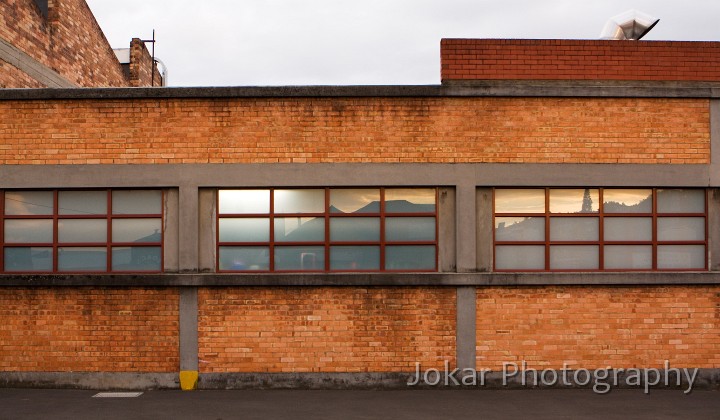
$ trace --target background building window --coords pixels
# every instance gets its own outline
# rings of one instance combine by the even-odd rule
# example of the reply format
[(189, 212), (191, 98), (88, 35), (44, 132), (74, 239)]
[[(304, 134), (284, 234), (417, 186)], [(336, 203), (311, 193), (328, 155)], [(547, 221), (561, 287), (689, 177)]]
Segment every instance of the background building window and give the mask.
[(71, 273), (88, 272), (162, 272), (163, 223), (162, 218), (162, 192), (158, 190), (67, 190), (17, 191), (8, 190), (0, 192), (1, 238), (0, 264), (5, 273), (60, 272)]
[(322, 189), (270, 189), (218, 190), (217, 265), (219, 271), (239, 272), (248, 271), (437, 271), (437, 190), (433, 188), (361, 188), (345, 189), (326, 188)]
[(587, 188), (583, 189), (494, 189), (494, 268), (499, 271), (514, 271), (675, 270), (707, 270), (707, 222), (706, 191), (701, 189), (632, 189)]

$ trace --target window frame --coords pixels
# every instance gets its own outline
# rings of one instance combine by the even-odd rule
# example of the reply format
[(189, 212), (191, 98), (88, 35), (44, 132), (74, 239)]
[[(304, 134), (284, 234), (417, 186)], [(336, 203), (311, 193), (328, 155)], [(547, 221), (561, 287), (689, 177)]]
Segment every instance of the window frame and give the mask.
[[(662, 187), (594, 187), (496, 187), (492, 189), (492, 229), (493, 251), (493, 270), (497, 272), (657, 272), (688, 272), (709, 270), (709, 260), (708, 256), (709, 242), (708, 209), (709, 203), (708, 190), (704, 188)], [(498, 241), (496, 237), (496, 221), (497, 217), (535, 217), (544, 219), (544, 241)], [(558, 269), (550, 267), (551, 247), (559, 245), (593, 245), (598, 247), (598, 269)], [(598, 239), (591, 241), (554, 241), (550, 239), (551, 219), (562, 217), (598, 218)], [(550, 212), (550, 190), (583, 190), (598, 190), (598, 212), (578, 213), (566, 213)], [(635, 189), (650, 190), (652, 195), (652, 207), (650, 212), (636, 213), (604, 212), (604, 191)], [(496, 190), (528, 190), (526, 189), (544, 190), (544, 212), (531, 213), (527, 212), (496, 212)], [(497, 268), (497, 246), (544, 246), (544, 269)], [(605, 268), (605, 245), (638, 245), (651, 246), (651, 268)], [(702, 245), (704, 249), (704, 264), (702, 268), (658, 268), (658, 248), (665, 245)], [(658, 212), (658, 190), (702, 190), (704, 199), (704, 213), (685, 213)], [(626, 241), (605, 240), (605, 219), (620, 218), (651, 218), (651, 240)], [(671, 217), (682, 218), (704, 218), (704, 240), (658, 240), (658, 219)]]
[[(215, 265), (217, 273), (294, 273), (298, 274), (311, 273), (355, 273), (400, 272), (437, 272), (439, 268), (439, 254), (438, 187), (418, 186), (383, 187), (369, 186), (355, 186), (351, 187), (273, 187), (259, 188), (229, 187), (217, 188), (215, 196)], [(275, 247), (312, 246), (323, 247), (324, 257), (324, 268), (316, 270), (280, 270), (275, 268)], [(268, 241), (244, 242), (220, 241), (220, 220), (234, 218), (267, 218), (269, 222), (269, 234)], [(335, 213), (330, 211), (330, 196), (332, 190), (353, 190), (374, 189), (379, 191), (380, 211), (369, 213)], [(386, 219), (391, 217), (413, 218), (432, 217), (435, 223), (433, 241), (387, 241), (386, 236)], [(324, 218), (324, 237), (322, 241), (276, 241), (275, 236), (275, 221), (279, 218)], [(269, 191), (269, 213), (220, 213), (220, 192), (224, 190), (246, 190)], [(279, 190), (320, 190), (324, 192), (323, 213), (275, 213), (275, 192)], [(379, 269), (331, 269), (330, 252), (334, 246), (377, 246), (379, 250)], [(388, 212), (386, 208), (385, 191), (393, 189), (432, 189), (434, 194), (434, 212)], [(375, 241), (330, 240), (330, 223), (333, 218), (364, 218), (379, 218), (379, 239)], [(221, 269), (220, 262), (220, 247), (234, 247), (267, 247), (269, 254), (268, 268), (259, 270), (243, 270)], [(388, 246), (432, 246), (434, 250), (433, 269), (386, 269), (386, 250)]]
[[(25, 188), (21, 189), (0, 189), (0, 273), (7, 274), (123, 274), (146, 273), (164, 273), (165, 234), (166, 226), (164, 207), (166, 196), (166, 190), (157, 188), (82, 188), (78, 189)], [(42, 191), (51, 192), (53, 196), (53, 203), (52, 214), (42, 215), (9, 215), (5, 214), (6, 193), (15, 191)], [(113, 202), (113, 191), (134, 191), (136, 190), (155, 191), (160, 191), (160, 213), (134, 214), (113, 214), (112, 206)], [(160, 219), (160, 242), (117, 242), (112, 240), (112, 233), (113, 221), (123, 219)], [(113, 248), (129, 248), (144, 247), (160, 247), (160, 264), (158, 270), (113, 270), (112, 263)], [(68, 191), (101, 191), (106, 193), (106, 210), (104, 214), (60, 214), (59, 201), (59, 193)], [(44, 271), (33, 270), (13, 271), (7, 271), (5, 264), (5, 248), (28, 248), (39, 247), (52, 249), (52, 269)], [(5, 239), (5, 224), (6, 220), (52, 220), (52, 242), (33, 243), (29, 242), (7, 243)], [(105, 270), (71, 270), (63, 271), (59, 270), (59, 248), (104, 248), (106, 253), (105, 260), (106, 266)], [(106, 237), (104, 242), (59, 242), (59, 221), (72, 220), (105, 220)]]

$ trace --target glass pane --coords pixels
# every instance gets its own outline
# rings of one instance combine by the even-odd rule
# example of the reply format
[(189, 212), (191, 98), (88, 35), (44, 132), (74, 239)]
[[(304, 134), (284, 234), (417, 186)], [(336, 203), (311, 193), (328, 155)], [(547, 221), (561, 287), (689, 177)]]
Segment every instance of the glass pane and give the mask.
[(330, 270), (380, 270), (380, 246), (332, 246), (330, 249)]
[(150, 246), (148, 247), (112, 247), (112, 271), (159, 271), (161, 268), (161, 248)]
[(545, 267), (545, 246), (495, 246), (495, 267), (499, 270), (543, 270)]
[(700, 189), (663, 189), (657, 191), (657, 199), (658, 213), (705, 213), (705, 191)]
[(13, 219), (6, 219), (4, 226), (4, 235), (6, 243), (53, 243), (53, 221), (49, 219), (19, 220)]
[(107, 219), (60, 219), (58, 222), (58, 239), (60, 243), (103, 242), (107, 242)]
[(603, 232), (605, 241), (652, 241), (652, 219), (648, 217), (604, 217), (604, 227)]
[(545, 241), (545, 218), (541, 217), (495, 217), (495, 241)]
[(435, 265), (436, 257), (435, 246), (386, 246), (385, 251), (385, 268), (388, 270), (420, 270), (424, 271), (431, 270), (435, 270)]
[(550, 246), (550, 269), (599, 269), (599, 246), (562, 245)]
[(324, 213), (325, 209), (325, 191), (318, 189), (299, 189), (295, 190), (274, 190), (274, 209), (275, 213)]
[(219, 214), (268, 214), (270, 211), (270, 190), (219, 190)]
[(652, 189), (605, 189), (603, 192), (603, 205), (604, 212), (611, 213), (652, 213)]
[(162, 214), (162, 193), (158, 190), (118, 190), (112, 192), (112, 214)]
[(219, 221), (219, 242), (269, 242), (269, 218), (221, 218)]
[(599, 219), (595, 217), (552, 217), (550, 220), (550, 241), (596, 241), (599, 237)]
[(274, 231), (275, 241), (282, 242), (311, 242), (324, 241), (325, 237), (325, 219), (320, 217), (308, 217), (304, 218), (298, 217), (290, 217), (286, 218), (274, 218)]
[(219, 270), (248, 271), (265, 271), (269, 269), (269, 247), (245, 247), (221, 246), (219, 249)]
[(705, 219), (702, 217), (660, 217), (657, 219), (658, 241), (670, 241), (697, 240), (701, 241), (705, 239)]
[(351, 217), (337, 218), (330, 218), (330, 237), (331, 241), (380, 241), (380, 219), (367, 217)]
[(48, 247), (5, 247), (4, 254), (5, 272), (11, 272), (42, 271), (52, 271), (52, 248)]
[(379, 189), (330, 189), (330, 213), (380, 213), (380, 194)]
[(325, 250), (323, 246), (277, 246), (274, 248), (275, 270), (286, 270), (305, 271), (310, 270), (321, 271), (325, 269)]
[(658, 245), (658, 269), (695, 269), (704, 270), (705, 266), (706, 254), (704, 245)]
[(153, 242), (162, 242), (162, 224), (161, 219), (139, 218), (131, 219), (114, 219), (112, 222), (112, 241), (116, 243), (121, 242), (138, 242), (142, 243)]
[(541, 189), (495, 189), (495, 213), (545, 213), (545, 190)]
[(424, 189), (420, 188), (413, 188), (409, 189), (385, 189), (385, 211), (389, 213), (435, 213), (435, 189), (429, 188)]
[(103, 247), (64, 247), (58, 249), (58, 271), (70, 272), (91, 271), (107, 271), (107, 249)]
[(597, 213), (599, 210), (599, 189), (550, 189), (550, 213)]
[(435, 217), (389, 217), (385, 219), (386, 241), (435, 241)]
[(60, 215), (94, 215), (107, 213), (107, 202), (108, 196), (106, 191), (58, 191), (58, 202), (59, 206), (58, 211)]
[(5, 215), (49, 215), (53, 214), (53, 191), (5, 191)]
[(652, 269), (652, 245), (609, 245), (604, 247), (604, 269)]

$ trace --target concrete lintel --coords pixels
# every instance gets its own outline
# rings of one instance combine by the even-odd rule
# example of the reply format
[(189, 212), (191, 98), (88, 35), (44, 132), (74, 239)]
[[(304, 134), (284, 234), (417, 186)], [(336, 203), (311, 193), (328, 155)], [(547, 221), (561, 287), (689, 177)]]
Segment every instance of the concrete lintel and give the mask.
[(272, 287), (312, 286), (317, 287), (431, 287), (486, 286), (592, 286), (715, 285), (720, 285), (720, 272), (634, 272), (626, 273), (580, 272), (564, 273), (392, 273), (274, 274), (80, 274), (0, 274), (0, 287)]
[[(39, 82), (50, 88), (76, 88), (77, 86), (55, 71), (5, 40), (0, 37), (0, 59), (17, 68)], [(0, 97), (2, 97), (2, 92), (9, 92), (0, 88)], [(30, 90), (46, 90), (44, 89), (32, 89)], [(19, 89), (25, 91), (30, 89)]]

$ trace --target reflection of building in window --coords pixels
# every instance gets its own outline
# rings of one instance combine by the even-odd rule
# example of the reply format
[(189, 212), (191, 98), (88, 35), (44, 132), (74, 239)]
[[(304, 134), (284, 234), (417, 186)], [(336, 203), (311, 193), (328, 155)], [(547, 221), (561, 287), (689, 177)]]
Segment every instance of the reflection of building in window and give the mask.
[(437, 271), (437, 231), (436, 188), (373, 188), (333, 189), (316, 189), (220, 190), (218, 194), (218, 270), (226, 271)]
[(495, 189), (494, 217), (495, 269), (501, 271), (585, 270), (707, 270), (706, 193), (701, 189)]
[(162, 192), (158, 190), (107, 190), (13, 191), (0, 191), (2, 237), (0, 259), (3, 272), (117, 272), (162, 271)]

